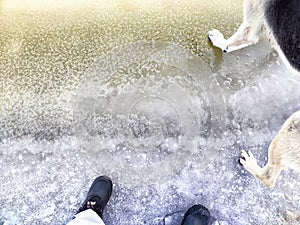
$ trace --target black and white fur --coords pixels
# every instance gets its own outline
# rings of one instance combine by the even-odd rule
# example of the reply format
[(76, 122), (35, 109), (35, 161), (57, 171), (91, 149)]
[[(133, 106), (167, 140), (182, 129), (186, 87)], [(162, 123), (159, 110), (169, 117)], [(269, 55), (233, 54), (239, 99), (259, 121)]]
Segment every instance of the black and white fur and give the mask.
[[(242, 23), (236, 32), (229, 39), (225, 39), (220, 31), (216, 30), (209, 31), (209, 38), (214, 46), (221, 48), (225, 52), (231, 52), (248, 46), (255, 43), (259, 40), (259, 33), (264, 25), (266, 26), (274, 46), (277, 50), (284, 61), (293, 67), (296, 71), (300, 72), (300, 0), (244, 0), (244, 18)], [(282, 170), (286, 168), (292, 168), (300, 172), (300, 111), (293, 114), (283, 125), (281, 129), (271, 143), (268, 152), (268, 163), (262, 168), (258, 166), (253, 154), (249, 151), (242, 151), (240, 162), (246, 169), (267, 186), (271, 188), (274, 187), (277, 178)]]
[(231, 52), (248, 46), (256, 43), (259, 39), (259, 34), (263, 26), (265, 26), (267, 31), (269, 31), (273, 46), (277, 49), (284, 62), (292, 66), (295, 70), (300, 71), (300, 0), (244, 0), (244, 17), (242, 23), (236, 32), (228, 39), (225, 40), (221, 32), (215, 29), (209, 32), (208, 36), (213, 45), (220, 48), (225, 52)]

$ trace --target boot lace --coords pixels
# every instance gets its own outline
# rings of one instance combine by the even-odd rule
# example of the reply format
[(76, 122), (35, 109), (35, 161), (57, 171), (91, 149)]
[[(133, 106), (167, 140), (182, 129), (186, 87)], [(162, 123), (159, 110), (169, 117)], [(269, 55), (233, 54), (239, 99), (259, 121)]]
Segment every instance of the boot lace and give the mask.
[(77, 214), (88, 209), (92, 209), (94, 211), (102, 218), (103, 210), (100, 204), (100, 199), (92, 199), (90, 200), (89, 200), (84, 204), (83, 205), (78, 211)]

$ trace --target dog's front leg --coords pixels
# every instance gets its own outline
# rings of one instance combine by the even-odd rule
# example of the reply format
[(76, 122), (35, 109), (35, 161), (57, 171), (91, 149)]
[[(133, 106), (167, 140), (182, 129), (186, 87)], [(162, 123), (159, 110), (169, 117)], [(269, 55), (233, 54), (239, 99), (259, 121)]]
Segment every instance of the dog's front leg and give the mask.
[(259, 33), (264, 22), (263, 18), (263, 14), (261, 6), (260, 1), (256, 0), (244, 0), (244, 18), (242, 23), (237, 30), (229, 39), (225, 39), (222, 33), (218, 30), (214, 29), (211, 31), (209, 31), (208, 37), (214, 46), (220, 48), (225, 52), (229, 52), (237, 50), (246, 47), (255, 43), (259, 40)]
[(262, 170), (262, 174), (257, 178), (259, 179), (267, 186), (270, 188), (273, 188), (275, 185), (277, 179), (282, 169), (282, 167), (274, 165), (271, 165), (267, 163), (267, 164)]
[(269, 161), (266, 166), (262, 168), (258, 166), (256, 160), (250, 150), (247, 152), (243, 150), (241, 156), (242, 154), (242, 158), (240, 158), (240, 162), (248, 172), (249, 172), (257, 178), (263, 183), (270, 188), (274, 188), (277, 179), (282, 169), (282, 167), (277, 165), (272, 165)]
[(224, 39), (224, 37), (222, 33), (218, 30), (214, 29), (215, 30), (210, 31), (208, 37), (214, 46), (219, 48), (224, 52), (230, 52), (244, 48), (257, 42), (258, 40), (258, 36), (253, 37), (255, 38), (250, 38), (251, 26), (246, 26), (242, 24), (239, 28), (237, 32), (232, 35), (229, 39)]

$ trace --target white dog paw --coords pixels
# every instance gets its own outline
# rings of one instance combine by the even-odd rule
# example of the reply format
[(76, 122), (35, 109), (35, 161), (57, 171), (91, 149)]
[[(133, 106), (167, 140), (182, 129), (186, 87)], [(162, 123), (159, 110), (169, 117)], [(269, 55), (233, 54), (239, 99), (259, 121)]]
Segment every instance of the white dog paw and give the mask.
[(222, 49), (222, 51), (226, 52), (227, 50), (227, 45), (226, 40), (225, 40), (223, 35), (219, 30), (215, 29), (214, 29), (210, 31), (209, 30), (208, 37), (209, 39), (214, 46)]
[(208, 37), (210, 41), (211, 41), (213, 45), (221, 40), (225, 39), (224, 38), (223, 34), (218, 30), (216, 29), (214, 29), (208, 32)]
[(240, 161), (240, 162), (244, 167), (246, 169), (250, 172), (257, 172), (258, 169), (259, 171), (259, 165), (258, 167), (257, 162), (256, 160), (251, 152), (252, 151), (245, 152), (247, 151), (242, 150)]

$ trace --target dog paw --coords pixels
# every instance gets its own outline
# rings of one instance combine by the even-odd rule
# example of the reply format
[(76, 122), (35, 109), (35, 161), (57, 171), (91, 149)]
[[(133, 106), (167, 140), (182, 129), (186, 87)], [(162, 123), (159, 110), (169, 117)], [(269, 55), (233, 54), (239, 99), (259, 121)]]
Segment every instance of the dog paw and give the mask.
[(208, 37), (211, 42), (215, 42), (215, 41), (224, 39), (224, 37), (222, 33), (218, 30), (216, 29), (214, 29), (208, 32)]
[(226, 49), (227, 51), (226, 40), (224, 38), (223, 34), (218, 30), (216, 29), (214, 29), (208, 32), (208, 38), (214, 46), (222, 49), (222, 51), (227, 52)]
[(245, 152), (247, 151), (242, 150), (240, 161), (240, 162), (244, 168), (248, 170), (249, 172), (253, 172), (257, 171), (259, 167), (258, 168), (257, 162), (252, 153), (250, 152), (252, 151)]

